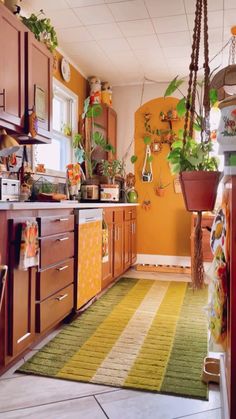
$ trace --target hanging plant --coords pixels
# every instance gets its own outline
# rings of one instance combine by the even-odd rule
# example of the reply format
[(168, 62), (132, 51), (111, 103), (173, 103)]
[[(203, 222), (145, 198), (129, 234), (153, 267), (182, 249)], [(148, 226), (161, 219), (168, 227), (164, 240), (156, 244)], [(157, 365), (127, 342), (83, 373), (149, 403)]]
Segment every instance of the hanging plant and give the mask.
[[(215, 202), (217, 193), (217, 189), (221, 174), (218, 170), (218, 161), (216, 157), (211, 155), (213, 147), (210, 136), (210, 126), (209, 121), (210, 107), (217, 99), (216, 91), (210, 89), (210, 75), (209, 60), (208, 41), (207, 0), (196, 0), (195, 20), (189, 78), (187, 97), (183, 95), (177, 106), (178, 115), (185, 115), (184, 130), (177, 140), (172, 145), (172, 149), (168, 156), (172, 173), (180, 173), (180, 182), (187, 211), (197, 211), (198, 214), (195, 228), (194, 245), (194, 254), (192, 272), (192, 279), (194, 288), (199, 288), (203, 286), (204, 282), (204, 272), (202, 256), (202, 231), (201, 227), (202, 211), (210, 211), (214, 209)], [(202, 19), (203, 14), (204, 54), (204, 80), (198, 84), (197, 77)], [(175, 76), (168, 87), (164, 96), (171, 96), (177, 89), (181, 94), (180, 87), (184, 81)], [(194, 129), (200, 133), (200, 142), (193, 137)], [(195, 109), (196, 97), (199, 98), (199, 112)]]
[(36, 39), (46, 44), (47, 47), (52, 53), (58, 45), (58, 42), (56, 32), (54, 28), (51, 23), (51, 19), (44, 17), (40, 17), (45, 15), (44, 14), (42, 8), (39, 13), (37, 15), (33, 13), (28, 18), (24, 16), (20, 16), (20, 17), (22, 21), (28, 28), (31, 32), (33, 32)]

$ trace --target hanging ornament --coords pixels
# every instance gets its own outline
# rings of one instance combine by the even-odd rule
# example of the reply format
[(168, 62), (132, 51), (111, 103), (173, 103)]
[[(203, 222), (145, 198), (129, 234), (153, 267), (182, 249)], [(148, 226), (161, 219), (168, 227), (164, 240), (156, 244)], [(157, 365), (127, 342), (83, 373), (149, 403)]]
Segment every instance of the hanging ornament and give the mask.
[(152, 182), (153, 178), (152, 165), (152, 160), (153, 158), (151, 154), (151, 149), (149, 144), (147, 145), (146, 146), (146, 151), (145, 156), (144, 163), (142, 171), (142, 181), (145, 182)]

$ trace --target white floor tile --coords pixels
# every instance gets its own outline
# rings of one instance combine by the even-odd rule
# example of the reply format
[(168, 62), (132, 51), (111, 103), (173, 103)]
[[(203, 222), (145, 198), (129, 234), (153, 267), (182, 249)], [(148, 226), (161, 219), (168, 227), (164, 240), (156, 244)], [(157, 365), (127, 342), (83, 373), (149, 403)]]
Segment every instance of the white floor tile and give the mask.
[(222, 417), (221, 413), (221, 409), (215, 409), (213, 410), (204, 412), (196, 414), (197, 415), (185, 416), (181, 418), (177, 418), (180, 419), (221, 419)]
[(49, 404), (26, 409), (19, 410), (10, 412), (0, 413), (0, 419), (20, 419), (24, 418), (33, 419), (93, 419), (102, 419), (106, 418), (106, 417), (94, 398), (92, 397), (88, 397), (82, 399), (70, 400), (62, 402)]
[(0, 413), (10, 410), (35, 406), (47, 403), (55, 402), (101, 393), (105, 391), (115, 391), (117, 390), (106, 386), (69, 381), (65, 380), (25, 375), (21, 374), (21, 377), (17, 377), (17, 379), (7, 380), (2, 380), (0, 383)]
[(1, 376), (0, 377), (0, 383), (1, 381), (2, 380), (11, 378), (15, 378), (20, 375), (21, 377), (22, 375), (23, 374), (19, 374), (15, 372), (18, 368), (19, 368), (28, 360), (35, 354), (35, 351), (30, 351), (15, 364)]
[[(110, 419), (118, 419), (122, 418), (129, 419), (172, 419), (183, 416), (192, 415), (212, 409), (220, 408), (220, 395), (218, 387), (214, 385), (210, 393), (210, 397), (208, 402), (194, 399), (171, 396), (126, 390), (121, 390), (121, 391), (109, 394), (101, 394), (96, 397), (99, 402)], [(207, 415), (204, 419), (208, 419)]]

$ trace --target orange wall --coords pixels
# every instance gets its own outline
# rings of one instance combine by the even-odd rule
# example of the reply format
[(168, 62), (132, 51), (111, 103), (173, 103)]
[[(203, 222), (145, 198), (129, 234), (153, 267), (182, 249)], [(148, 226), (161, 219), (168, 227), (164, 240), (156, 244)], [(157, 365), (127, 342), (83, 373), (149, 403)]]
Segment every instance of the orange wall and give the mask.
[[(146, 211), (139, 206), (138, 208), (137, 229), (137, 252), (140, 254), (148, 254), (180, 256), (190, 256), (190, 214), (185, 209), (182, 194), (175, 194), (173, 183), (174, 178), (171, 174), (166, 157), (169, 151), (169, 146), (164, 144), (161, 152), (157, 154), (153, 154), (154, 159), (152, 163), (153, 171), (153, 182), (144, 184), (141, 180), (141, 174), (144, 161), (145, 151), (145, 146), (142, 138), (145, 136), (144, 121), (144, 115), (147, 111), (152, 114), (151, 119), (151, 129), (168, 129), (168, 124), (161, 121), (159, 115), (161, 111), (166, 111), (174, 108), (178, 100), (174, 98), (157, 98), (146, 103), (135, 112), (135, 154), (139, 157), (135, 164), (136, 186), (139, 196), (139, 203), (142, 204), (143, 200), (151, 200), (151, 209)], [(161, 177), (164, 184), (171, 183), (165, 191), (165, 196), (161, 198), (156, 195), (154, 190), (160, 173), (161, 169)], [(177, 131), (183, 127), (183, 121), (178, 122), (174, 122), (173, 129)]]
[(83, 111), (83, 105), (84, 101), (88, 94), (88, 83), (86, 79), (71, 65), (70, 64), (71, 74), (71, 78), (69, 82), (65, 82), (62, 77), (61, 75), (60, 68), (60, 63), (62, 56), (59, 52), (56, 52), (57, 57), (58, 59), (58, 63), (57, 70), (53, 72), (53, 76), (76, 94), (78, 95), (79, 99), (79, 115), (81, 115)]

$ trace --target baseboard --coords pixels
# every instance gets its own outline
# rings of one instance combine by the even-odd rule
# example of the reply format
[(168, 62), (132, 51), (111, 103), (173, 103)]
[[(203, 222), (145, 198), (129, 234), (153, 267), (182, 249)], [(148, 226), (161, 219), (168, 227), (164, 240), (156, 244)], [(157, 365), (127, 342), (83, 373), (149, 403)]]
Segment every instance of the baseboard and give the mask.
[(153, 264), (172, 265), (187, 266), (191, 266), (191, 258), (187, 256), (176, 256), (162, 255), (142, 254), (138, 254), (136, 263), (145, 264)]

